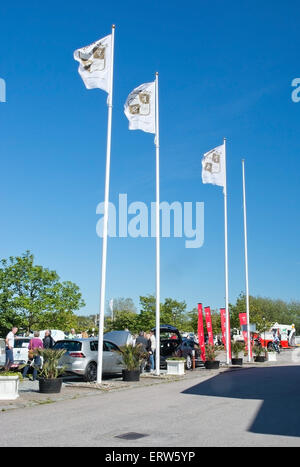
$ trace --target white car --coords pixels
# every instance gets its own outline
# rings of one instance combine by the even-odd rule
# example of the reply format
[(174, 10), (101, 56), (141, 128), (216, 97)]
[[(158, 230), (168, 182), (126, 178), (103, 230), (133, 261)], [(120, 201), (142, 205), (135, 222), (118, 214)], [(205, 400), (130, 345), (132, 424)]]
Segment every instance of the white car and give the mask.
[(5, 347), (6, 347), (5, 343), (5, 339), (1, 338), (0, 339), (0, 367), (5, 365), (6, 357)]
[(16, 336), (14, 340), (14, 348), (13, 350), (14, 362), (11, 368), (18, 368), (20, 364), (21, 365), (26, 364), (28, 360), (28, 349), (29, 343), (31, 339), (30, 337), (26, 337)]

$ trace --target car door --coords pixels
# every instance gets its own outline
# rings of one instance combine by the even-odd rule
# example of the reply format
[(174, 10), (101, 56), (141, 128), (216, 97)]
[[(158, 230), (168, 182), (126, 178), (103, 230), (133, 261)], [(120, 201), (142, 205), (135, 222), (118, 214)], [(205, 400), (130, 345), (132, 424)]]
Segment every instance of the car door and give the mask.
[(106, 371), (108, 373), (120, 373), (124, 367), (122, 356), (122, 354), (119, 349), (116, 345), (108, 341), (104, 341), (105, 347), (105, 351), (104, 353), (106, 357), (106, 364), (107, 362)]

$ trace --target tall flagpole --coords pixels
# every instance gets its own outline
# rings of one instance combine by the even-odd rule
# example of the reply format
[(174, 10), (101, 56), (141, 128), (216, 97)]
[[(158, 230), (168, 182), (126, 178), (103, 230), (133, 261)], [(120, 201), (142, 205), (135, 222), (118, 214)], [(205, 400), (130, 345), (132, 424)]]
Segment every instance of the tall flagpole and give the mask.
[(249, 298), (249, 293), (248, 270), (248, 257), (247, 226), (247, 222), (246, 199), (245, 176), (245, 161), (246, 160), (242, 159), (242, 164), (243, 186), (243, 200), (244, 222), (244, 231), (245, 253), (245, 268), (246, 290), (246, 305), (247, 325), (247, 329), (248, 351), (248, 362), (251, 362), (251, 352), (250, 329), (250, 321)]
[(225, 169), (224, 167), (225, 172), (224, 193), (224, 222), (225, 244), (225, 297), (226, 319), (226, 363), (228, 364), (230, 363), (229, 348), (230, 343), (229, 326), (229, 310), (228, 287), (228, 243), (227, 220), (227, 185), (226, 162), (226, 138), (224, 138), (224, 147)]
[(155, 137), (156, 155), (156, 375), (159, 376), (160, 374), (160, 191), (159, 158), (159, 110), (158, 87), (158, 72), (156, 72), (155, 87), (155, 123), (156, 133)]
[(100, 295), (99, 327), (98, 346), (97, 384), (101, 384), (102, 380), (103, 346), (104, 319), (105, 307), (106, 268), (107, 258), (107, 246), (108, 224), (109, 194), (110, 168), (111, 146), (112, 109), (113, 95), (113, 80), (114, 58), (114, 41), (115, 25), (112, 25), (111, 54), (111, 70), (109, 91), (108, 98), (108, 116), (107, 139), (106, 165), (105, 184), (104, 214), (103, 221), (103, 231), (102, 254), (101, 286)]

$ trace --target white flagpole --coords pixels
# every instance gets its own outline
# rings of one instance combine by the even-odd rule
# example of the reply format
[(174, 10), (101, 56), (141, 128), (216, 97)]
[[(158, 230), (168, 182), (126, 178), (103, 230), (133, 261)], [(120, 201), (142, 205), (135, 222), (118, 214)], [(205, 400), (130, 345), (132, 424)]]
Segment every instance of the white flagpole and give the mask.
[(228, 287), (228, 244), (227, 221), (227, 185), (226, 162), (226, 138), (224, 138), (224, 152), (225, 166), (224, 168), (225, 172), (224, 195), (224, 222), (225, 244), (225, 297), (226, 319), (226, 363), (228, 364), (230, 363), (229, 348), (230, 341), (229, 326), (229, 310)]
[(160, 374), (160, 186), (159, 163), (159, 110), (158, 87), (158, 72), (156, 72), (155, 87), (155, 126), (156, 132), (155, 136), (156, 156), (156, 375), (159, 376)]
[(245, 162), (242, 158), (242, 164), (243, 186), (243, 200), (244, 222), (244, 231), (245, 253), (245, 267), (246, 289), (246, 303), (247, 325), (247, 329), (248, 351), (248, 362), (251, 362), (251, 352), (250, 329), (250, 321), (249, 298), (249, 293), (248, 270), (248, 258), (247, 225), (246, 199), (245, 176)]
[(110, 167), (111, 145), (112, 110), (113, 92), (113, 79), (114, 57), (114, 41), (115, 25), (112, 25), (111, 59), (111, 67), (110, 84), (108, 98), (108, 116), (107, 139), (106, 165), (105, 184), (104, 214), (103, 221), (103, 232), (102, 255), (101, 285), (100, 298), (99, 325), (98, 348), (97, 382), (100, 385), (102, 381), (103, 346), (104, 319), (105, 307), (105, 298), (106, 276), (107, 250), (108, 220), (109, 196)]

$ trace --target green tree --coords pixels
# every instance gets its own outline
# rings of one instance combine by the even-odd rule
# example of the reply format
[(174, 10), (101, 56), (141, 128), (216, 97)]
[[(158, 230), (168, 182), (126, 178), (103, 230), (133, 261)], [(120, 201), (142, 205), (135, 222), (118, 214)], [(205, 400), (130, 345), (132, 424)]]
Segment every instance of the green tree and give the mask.
[(1, 309), (0, 330), (3, 334), (11, 327), (15, 325), (22, 329), (29, 331), (33, 329), (58, 328), (65, 328), (77, 321), (73, 311), (80, 309), (84, 304), (78, 286), (71, 282), (60, 282), (59, 277), (57, 273), (41, 266), (34, 265), (34, 256), (28, 251), (21, 256), (13, 257), (1, 260), (0, 275), (0, 305)]
[(116, 330), (123, 330), (128, 329), (134, 333), (138, 331), (138, 318), (135, 306), (131, 298), (119, 298), (113, 300), (113, 310), (108, 309), (109, 316), (106, 317), (105, 322), (105, 331)]

